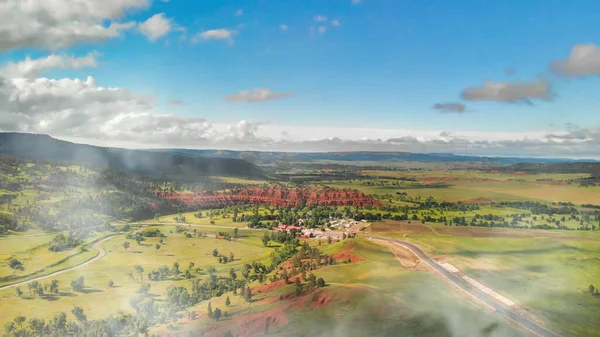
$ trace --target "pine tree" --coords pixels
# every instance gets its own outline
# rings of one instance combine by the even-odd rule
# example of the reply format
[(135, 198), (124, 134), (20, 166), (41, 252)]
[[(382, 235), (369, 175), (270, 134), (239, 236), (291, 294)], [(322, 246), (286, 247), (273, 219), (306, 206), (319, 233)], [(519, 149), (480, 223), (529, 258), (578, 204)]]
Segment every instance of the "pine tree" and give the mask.
[(225, 305), (228, 306), (232, 303), (231, 302), (229, 296), (226, 297)]
[(251, 302), (252, 296), (252, 292), (250, 287), (248, 286), (246, 289), (245, 294), (245, 298), (247, 302)]
[(208, 305), (207, 313), (210, 318), (213, 318), (213, 314), (211, 302), (209, 302)]

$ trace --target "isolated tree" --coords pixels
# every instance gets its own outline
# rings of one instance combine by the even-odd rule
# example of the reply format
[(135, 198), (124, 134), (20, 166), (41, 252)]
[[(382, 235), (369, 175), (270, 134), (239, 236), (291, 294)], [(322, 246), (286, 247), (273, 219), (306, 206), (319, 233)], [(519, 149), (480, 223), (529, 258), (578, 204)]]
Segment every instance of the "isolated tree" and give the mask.
[(221, 310), (222, 309), (216, 308), (213, 314), (215, 320), (218, 321), (220, 318), (222, 314)]
[(282, 278), (284, 279), (285, 283), (286, 284), (290, 284), (289, 277), (288, 273), (284, 270), (282, 274)]
[(44, 320), (36, 318), (31, 318), (28, 323), (29, 323), (29, 328), (33, 334), (35, 336), (39, 336), (43, 335), (44, 327), (45, 329), (45, 324)]
[(16, 294), (20, 297), (22, 297), (23, 293), (20, 288), (21, 287), (16, 287)]
[(143, 281), (143, 276), (144, 268), (142, 266), (138, 265), (137, 264), (134, 268), (136, 272), (140, 275), (141, 281)]
[(252, 292), (250, 287), (248, 286), (245, 291), (245, 299), (247, 302), (251, 302), (252, 296)]
[(79, 322), (85, 322), (88, 320), (84, 311), (81, 307), (75, 306), (71, 311), (71, 312)]
[(162, 246), (158, 243), (156, 243), (155, 248), (156, 253), (161, 247)]
[(295, 287), (296, 285), (295, 293), (297, 297), (301, 295), (303, 288), (299, 278), (296, 278), (295, 281)]
[(24, 270), (24, 268), (22, 262), (14, 258), (12, 258), (9, 262), (10, 269), (11, 268), (17, 270)]
[(212, 318), (213, 317), (213, 313), (211, 301), (210, 303), (209, 301), (207, 309), (207, 313), (208, 317)]
[(127, 241), (125, 241), (123, 245), (124, 249), (127, 251), (128, 248), (130, 247), (130, 243)]
[(147, 295), (151, 287), (151, 284), (149, 283), (142, 283), (140, 286), (140, 287), (137, 292), (138, 294)]
[(332, 242), (332, 238), (330, 237), (328, 237), (328, 244), (331, 244)]
[(316, 286), (316, 282), (317, 280), (315, 275), (311, 273), (309, 276), (308, 281), (308, 286), (310, 290)]
[(265, 232), (265, 233), (262, 238), (262, 242), (265, 247), (268, 247), (269, 245), (270, 237), (268, 232)]
[(194, 262), (190, 262), (188, 266), (188, 269), (191, 270), (195, 265), (195, 263)]
[(174, 262), (171, 273), (172, 275), (177, 276), (180, 274), (179, 264), (178, 262)]
[(187, 279), (191, 279), (193, 276), (191, 272), (190, 273), (190, 269), (186, 269), (184, 273), (184, 277)]
[(246, 289), (245, 286), (242, 286), (240, 290), (240, 295), (245, 298), (245, 293)]
[(326, 284), (323, 278), (319, 277), (321, 278), (318, 278), (316, 283), (318, 287), (324, 287)]
[(230, 277), (232, 281), (235, 281), (237, 279), (237, 275), (234, 269), (232, 267), (229, 272)]
[(213, 255), (214, 257), (218, 257), (219, 256), (219, 252), (218, 249), (215, 248), (213, 251)]
[(50, 292), (56, 294), (58, 293), (59, 287), (59, 281), (57, 280), (52, 280), (50, 286)]
[(14, 318), (13, 321), (14, 323), (19, 325), (22, 330), (23, 328), (23, 324), (26, 320), (26, 317), (21, 315)]
[(107, 286), (112, 288), (114, 285), (114, 284), (113, 280), (109, 280), (108, 284), (109, 285)]
[(231, 302), (229, 296), (227, 296), (225, 301), (225, 305), (228, 306), (232, 303)]
[(590, 284), (588, 288), (589, 293), (593, 294), (595, 292), (595, 288), (594, 286)]
[(161, 266), (160, 268), (159, 266), (159, 270), (160, 278), (162, 279), (166, 279), (168, 276), (170, 272), (168, 266)]
[(132, 279), (134, 283), (136, 282), (134, 276), (133, 272), (128, 272), (127, 275)]
[(234, 255), (235, 254), (231, 253), (230, 252), (229, 261), (233, 262), (234, 260)]
[(71, 288), (75, 291), (76, 291), (80, 292), (84, 290), (85, 286), (84, 282), (84, 278), (85, 277), (81, 276), (75, 280), (72, 280), (71, 283)]

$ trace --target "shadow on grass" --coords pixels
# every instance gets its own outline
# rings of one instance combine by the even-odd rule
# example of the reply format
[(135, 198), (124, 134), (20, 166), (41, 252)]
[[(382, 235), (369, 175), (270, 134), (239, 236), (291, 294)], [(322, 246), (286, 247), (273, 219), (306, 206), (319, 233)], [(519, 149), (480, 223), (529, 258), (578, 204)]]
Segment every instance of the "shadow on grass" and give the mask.
[(62, 297), (62, 296), (69, 297), (75, 297), (76, 295), (76, 294), (69, 292), (60, 292), (58, 295)]
[(85, 294), (96, 293), (103, 292), (103, 290), (95, 289), (84, 289), (80, 292)]

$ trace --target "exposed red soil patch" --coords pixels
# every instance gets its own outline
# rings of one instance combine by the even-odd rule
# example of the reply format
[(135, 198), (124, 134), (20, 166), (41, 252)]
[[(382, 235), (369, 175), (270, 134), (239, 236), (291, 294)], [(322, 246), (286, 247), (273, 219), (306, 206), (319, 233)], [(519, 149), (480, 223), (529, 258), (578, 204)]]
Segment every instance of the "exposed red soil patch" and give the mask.
[(518, 171), (513, 173), (516, 175), (528, 175), (528, 173), (526, 172)]
[(281, 280), (264, 285), (263, 285), (252, 288), (252, 292), (255, 293), (268, 293), (272, 291), (281, 286), (285, 286), (286, 285), (284, 280)]
[(347, 244), (342, 251), (334, 254), (331, 256), (336, 260), (347, 261), (349, 258), (352, 263), (357, 262), (365, 260), (364, 259), (352, 253), (355, 247), (351, 244)]
[[(282, 296), (285, 301), (281, 306), (267, 311), (248, 314), (233, 314), (231, 321), (212, 326), (204, 331), (206, 337), (210, 337), (223, 336), (228, 330), (234, 336), (264, 336), (266, 332), (270, 329), (287, 325), (290, 321), (286, 313), (287, 310), (309, 309), (315, 309), (324, 307), (332, 303), (336, 295), (321, 291), (309, 291), (298, 297), (292, 292)], [(273, 302), (279, 299), (274, 297), (265, 300)]]
[(479, 197), (477, 198), (472, 199), (464, 201), (463, 202), (463, 203), (468, 204), (475, 204), (484, 205), (488, 205), (492, 203), (492, 200), (487, 198)]
[(204, 337), (221, 337), (229, 330), (233, 336), (263, 336), (267, 333), (269, 329), (287, 325), (290, 321), (284, 311), (294, 303), (290, 303), (285, 306), (266, 311), (249, 314), (237, 314), (232, 317), (231, 321), (216, 325), (204, 330)]
[(318, 292), (313, 294), (310, 305), (311, 308), (320, 308), (324, 307), (328, 305), (333, 301), (334, 297), (334, 295), (323, 292)]
[(285, 207), (292, 206), (296, 206), (304, 204), (308, 206), (313, 205), (349, 206), (366, 207), (370, 206), (377, 207), (382, 206), (379, 202), (356, 190), (328, 188), (298, 188), (294, 189), (272, 188), (256, 188), (234, 190), (227, 192), (219, 192), (211, 191), (200, 193), (181, 193), (158, 191), (154, 192), (155, 197), (171, 200), (178, 200), (184, 203), (188, 206), (218, 207), (235, 204), (264, 204), (277, 205)]

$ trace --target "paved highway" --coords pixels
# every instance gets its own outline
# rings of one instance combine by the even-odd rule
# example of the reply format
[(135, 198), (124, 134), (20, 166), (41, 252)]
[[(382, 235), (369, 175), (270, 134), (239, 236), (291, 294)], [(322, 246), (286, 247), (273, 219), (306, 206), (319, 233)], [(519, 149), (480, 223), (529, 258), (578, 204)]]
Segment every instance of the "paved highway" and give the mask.
[(411, 251), (423, 261), (436, 270), (455, 284), (477, 298), (493, 308), (499, 313), (504, 315), (515, 321), (524, 327), (540, 336), (547, 337), (557, 337), (559, 336), (547, 330), (531, 320), (521, 315), (519, 312), (486, 294), (457, 275), (447, 270), (432, 259), (419, 247), (411, 243), (395, 239), (380, 237), (370, 237), (370, 238), (388, 242), (405, 247)]

